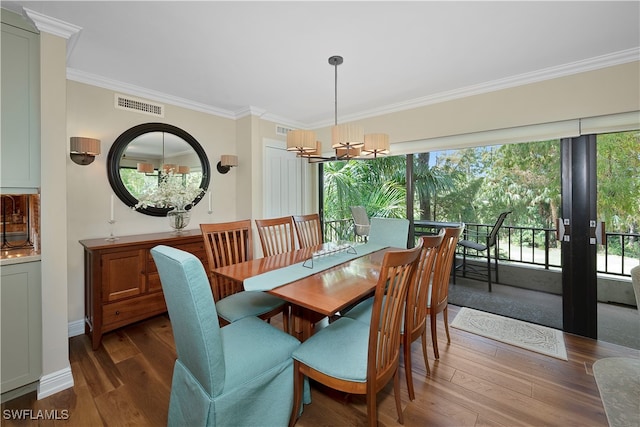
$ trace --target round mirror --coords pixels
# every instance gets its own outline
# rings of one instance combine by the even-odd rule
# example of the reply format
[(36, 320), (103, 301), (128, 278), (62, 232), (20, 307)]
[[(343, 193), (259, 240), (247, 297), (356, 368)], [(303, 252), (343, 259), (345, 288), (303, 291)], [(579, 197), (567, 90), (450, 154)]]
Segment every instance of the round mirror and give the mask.
[[(140, 197), (159, 184), (161, 175), (170, 172), (181, 179), (184, 185), (196, 186), (206, 191), (209, 185), (210, 175), (209, 161), (204, 150), (194, 137), (183, 130), (171, 125), (160, 123), (146, 123), (128, 129), (116, 139), (109, 152), (107, 162), (108, 179), (116, 195), (128, 206), (133, 207), (140, 201)], [(142, 213), (155, 216), (165, 216), (171, 208), (147, 206), (136, 209)], [(189, 207), (198, 203), (204, 195), (204, 191), (190, 203)]]

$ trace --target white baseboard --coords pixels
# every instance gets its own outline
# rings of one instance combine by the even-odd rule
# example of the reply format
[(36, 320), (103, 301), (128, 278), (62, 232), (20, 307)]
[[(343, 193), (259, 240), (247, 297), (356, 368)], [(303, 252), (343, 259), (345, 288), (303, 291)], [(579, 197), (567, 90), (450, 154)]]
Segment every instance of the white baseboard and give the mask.
[(70, 366), (53, 373), (45, 375), (41, 377), (37, 388), (37, 396), (38, 400), (45, 398), (65, 389), (73, 387), (74, 382)]
[(85, 333), (85, 324), (84, 319), (83, 319), (71, 322), (68, 323), (68, 337), (70, 338), (72, 337), (81, 335)]

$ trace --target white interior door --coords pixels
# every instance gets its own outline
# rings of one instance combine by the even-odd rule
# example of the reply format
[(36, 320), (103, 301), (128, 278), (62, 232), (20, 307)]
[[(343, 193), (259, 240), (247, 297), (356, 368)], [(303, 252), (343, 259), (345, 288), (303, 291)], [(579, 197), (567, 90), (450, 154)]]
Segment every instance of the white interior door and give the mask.
[(304, 166), (307, 164), (293, 153), (286, 150), (284, 143), (277, 141), (266, 143), (265, 152), (264, 181), (264, 218), (270, 218), (303, 213), (304, 201), (305, 175)]

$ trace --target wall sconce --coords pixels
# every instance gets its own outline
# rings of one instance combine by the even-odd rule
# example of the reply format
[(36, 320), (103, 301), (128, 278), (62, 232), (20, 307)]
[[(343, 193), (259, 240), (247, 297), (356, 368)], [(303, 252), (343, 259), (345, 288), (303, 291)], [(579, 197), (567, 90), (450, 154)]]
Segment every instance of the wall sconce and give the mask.
[(95, 160), (95, 156), (100, 155), (100, 140), (91, 138), (81, 137), (70, 137), (70, 157), (75, 164), (86, 165), (90, 164)]
[(217, 169), (219, 173), (224, 174), (228, 173), (231, 167), (235, 167), (238, 166), (238, 161), (237, 156), (233, 155), (221, 155), (220, 160), (217, 164)]

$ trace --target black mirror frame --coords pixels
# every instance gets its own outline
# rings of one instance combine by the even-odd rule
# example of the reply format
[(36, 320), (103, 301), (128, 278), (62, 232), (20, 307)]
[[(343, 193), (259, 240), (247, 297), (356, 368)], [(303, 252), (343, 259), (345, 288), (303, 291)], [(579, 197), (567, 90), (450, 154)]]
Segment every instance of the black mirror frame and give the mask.
[[(110, 149), (107, 160), (107, 171), (108, 179), (113, 190), (120, 200), (128, 206), (133, 208), (138, 202), (138, 199), (131, 194), (124, 185), (120, 177), (119, 166), (119, 162), (127, 147), (132, 140), (143, 134), (151, 132), (164, 132), (173, 134), (181, 138), (189, 144), (195, 151), (201, 161), (203, 174), (200, 186), (206, 192), (209, 186), (210, 180), (210, 166), (208, 158), (204, 150), (197, 140), (185, 131), (175, 126), (163, 123), (147, 123), (135, 126), (127, 130), (116, 139)], [(166, 216), (170, 208), (161, 208), (149, 206), (145, 208), (139, 208), (137, 211), (144, 214), (154, 216)], [(204, 192), (194, 200), (189, 206), (195, 206), (204, 196)]]

